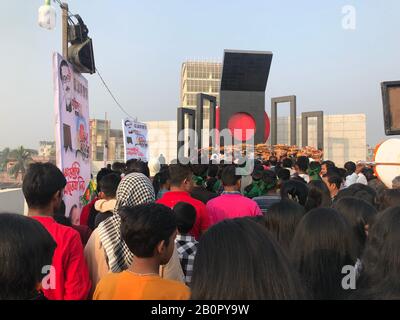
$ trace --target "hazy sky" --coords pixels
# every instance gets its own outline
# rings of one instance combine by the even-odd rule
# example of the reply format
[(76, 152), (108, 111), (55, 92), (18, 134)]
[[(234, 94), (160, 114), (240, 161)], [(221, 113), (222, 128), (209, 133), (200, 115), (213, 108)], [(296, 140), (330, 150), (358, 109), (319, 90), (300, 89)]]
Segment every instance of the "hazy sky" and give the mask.
[[(380, 81), (400, 79), (400, 1), (396, 0), (328, 0), (282, 0), (278, 1), (260, 0), (154, 0), (150, 1), (114, 0), (69, 0), (70, 10), (81, 15), (88, 26), (94, 42), (96, 65), (124, 107), (141, 120), (174, 120), (179, 102), (180, 68), (183, 61), (194, 58), (203, 59), (222, 59), (224, 49), (261, 50), (272, 51), (274, 56), (267, 88), (266, 111), (270, 113), (270, 97), (297, 94), (298, 113), (304, 111), (323, 110), (328, 114), (351, 113), (367, 113), (368, 143), (374, 144), (384, 139)], [(0, 13), (1, 57), (0, 62), (0, 148), (21, 146), (37, 148), (40, 140), (54, 140), (53, 91), (51, 63), (52, 52), (61, 50), (60, 10), (57, 6), (57, 28), (51, 32), (37, 26), (37, 11), (43, 0), (2, 1)], [(107, 112), (113, 127), (118, 128), (123, 116), (101, 84), (97, 75), (86, 75), (89, 81), (90, 115), (99, 119)], [(356, 8), (356, 30), (345, 30), (342, 26), (342, 7), (350, 4)]]

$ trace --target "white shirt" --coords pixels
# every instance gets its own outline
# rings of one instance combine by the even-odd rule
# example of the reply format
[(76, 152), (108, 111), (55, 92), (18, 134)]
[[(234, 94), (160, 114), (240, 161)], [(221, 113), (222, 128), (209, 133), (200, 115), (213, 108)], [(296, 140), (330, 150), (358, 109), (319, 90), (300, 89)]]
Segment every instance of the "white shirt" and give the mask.
[(303, 178), (306, 182), (308, 184), (310, 182), (310, 178), (308, 174), (299, 174), (299, 177)]
[(356, 183), (357, 183), (358, 175), (355, 173), (352, 174), (347, 176), (346, 179), (345, 183), (344, 184), (344, 188), (347, 188), (352, 185)]
[(356, 184), (357, 183), (359, 183), (364, 185), (368, 185), (368, 182), (364, 174), (360, 173), (357, 176)]

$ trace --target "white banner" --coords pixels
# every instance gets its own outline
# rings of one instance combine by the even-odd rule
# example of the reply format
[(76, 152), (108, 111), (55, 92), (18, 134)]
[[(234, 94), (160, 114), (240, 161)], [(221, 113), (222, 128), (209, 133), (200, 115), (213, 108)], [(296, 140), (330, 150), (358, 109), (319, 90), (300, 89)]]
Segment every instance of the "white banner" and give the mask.
[(72, 224), (79, 224), (80, 215), (82, 207), (81, 199), (89, 183), (91, 171), (90, 164), (89, 110), (88, 93), (88, 82), (81, 74), (74, 71), (73, 66), (66, 61), (60, 54), (54, 52), (53, 59), (53, 76), (55, 96), (55, 117), (56, 139), (56, 153), (57, 165), (64, 174), (67, 180), (67, 184), (64, 190), (64, 199), (66, 207), (66, 216), (71, 218)]
[(127, 118), (122, 120), (123, 133), (124, 139), (124, 148), (125, 162), (131, 159), (139, 159), (148, 162), (149, 155), (148, 142), (148, 132), (146, 123), (141, 123)]

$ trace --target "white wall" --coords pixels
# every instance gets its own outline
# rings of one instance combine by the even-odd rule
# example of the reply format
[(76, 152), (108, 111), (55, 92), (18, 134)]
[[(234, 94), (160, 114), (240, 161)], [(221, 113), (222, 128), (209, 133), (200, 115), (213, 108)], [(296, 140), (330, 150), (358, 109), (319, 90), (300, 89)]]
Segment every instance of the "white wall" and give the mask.
[(10, 213), (27, 214), (27, 207), (22, 191), (22, 189), (18, 188), (20, 189), (10, 189), (0, 190), (0, 213), (5, 213), (3, 212)]

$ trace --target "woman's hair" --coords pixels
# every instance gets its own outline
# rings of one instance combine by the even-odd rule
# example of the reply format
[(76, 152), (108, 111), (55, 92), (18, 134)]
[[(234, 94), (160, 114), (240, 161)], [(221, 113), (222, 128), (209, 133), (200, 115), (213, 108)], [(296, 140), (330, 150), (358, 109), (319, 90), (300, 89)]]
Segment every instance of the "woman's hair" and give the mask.
[(382, 192), (382, 193), (380, 201), (380, 211), (383, 211), (391, 207), (400, 206), (400, 189), (387, 189)]
[(341, 284), (343, 276), (342, 271), (343, 267), (349, 265), (354, 266), (356, 262), (356, 257), (353, 247), (353, 236), (350, 227), (344, 217), (335, 210), (327, 208), (318, 208), (311, 211), (304, 216), (297, 227), (296, 232), (291, 245), (291, 252), (292, 260), (311, 296), (315, 299), (339, 299), (346, 298), (347, 292), (342, 288)]
[(400, 280), (399, 276), (400, 264), (400, 207), (393, 207), (384, 211), (379, 214), (376, 221), (370, 230), (364, 253), (362, 257), (362, 270), (360, 278), (357, 283), (357, 294), (358, 298), (367, 299), (400, 299)]
[(284, 199), (279, 202), (274, 204), (268, 209), (268, 213), (263, 218), (264, 225), (269, 231), (277, 242), (288, 252), (289, 251), (291, 242), (295, 233), (296, 228), (299, 222), (303, 217), (305, 213), (304, 207), (303, 207), (296, 202), (288, 199)]
[(355, 237), (355, 247), (358, 259), (360, 258), (364, 249), (367, 238), (366, 232), (366, 228), (367, 224), (369, 227), (372, 225), (377, 214), (377, 210), (369, 204), (363, 200), (352, 197), (344, 197), (337, 201), (333, 206), (338, 212), (344, 216), (352, 229)]
[(367, 202), (373, 206), (376, 207), (377, 195), (376, 191), (370, 187), (359, 183), (354, 183), (356, 184), (353, 184), (347, 188), (342, 190), (337, 194), (336, 201), (343, 197), (349, 197), (349, 196), (358, 198), (363, 200)]
[(168, 166), (161, 168), (160, 172), (155, 175), (153, 179), (153, 185), (156, 196), (160, 190), (164, 184), (165, 185), (168, 181), (169, 179), (169, 175)]
[(125, 174), (127, 175), (131, 173), (141, 173), (145, 175), (146, 177), (150, 177), (150, 170), (148, 166), (148, 163), (141, 160), (135, 159), (131, 159), (126, 162), (126, 169)]
[(267, 230), (257, 223), (246, 218), (239, 219), (225, 220), (213, 226), (202, 236), (196, 255), (191, 286), (192, 300), (218, 300), (299, 299), (303, 298), (303, 291), (297, 274), (290, 264), (286, 255)]
[(0, 300), (23, 300), (34, 299), (38, 294), (36, 287), (46, 275), (44, 267), (51, 265), (54, 251), (56, 247), (56, 243), (46, 229), (36, 220), (21, 215), (4, 213), (0, 215)]
[(293, 179), (286, 182), (284, 182), (280, 190), (282, 199), (290, 199), (295, 201), (301, 205), (304, 206), (306, 202), (308, 194), (308, 188), (306, 184), (302, 182)]
[(321, 207), (330, 207), (331, 205), (331, 201), (330, 192), (328, 188), (324, 182), (320, 180), (312, 180), (308, 185), (308, 190), (309, 188), (307, 199), (305, 204), (305, 208), (307, 212), (313, 209)]

